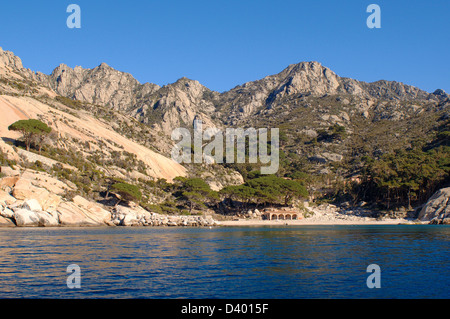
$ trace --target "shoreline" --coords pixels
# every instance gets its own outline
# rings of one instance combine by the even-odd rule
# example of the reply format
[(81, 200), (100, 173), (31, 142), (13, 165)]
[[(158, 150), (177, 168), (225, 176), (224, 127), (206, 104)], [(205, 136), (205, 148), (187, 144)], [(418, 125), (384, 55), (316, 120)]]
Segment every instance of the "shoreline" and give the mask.
[(308, 225), (312, 226), (329, 225), (331, 226), (336, 225), (346, 225), (350, 226), (353, 225), (425, 225), (429, 222), (421, 222), (416, 220), (398, 219), (376, 220), (362, 220), (358, 221), (352, 220), (314, 220), (302, 219), (300, 220), (250, 220), (228, 221), (221, 221), (219, 226), (229, 227), (238, 226), (299, 226)]

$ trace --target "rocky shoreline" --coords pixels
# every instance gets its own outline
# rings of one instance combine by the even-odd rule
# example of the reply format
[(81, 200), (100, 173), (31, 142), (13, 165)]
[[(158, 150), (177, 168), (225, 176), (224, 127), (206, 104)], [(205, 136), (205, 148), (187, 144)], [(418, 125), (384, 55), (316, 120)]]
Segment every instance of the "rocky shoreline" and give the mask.
[(71, 200), (64, 199), (64, 194), (74, 189), (70, 183), (64, 183), (46, 173), (27, 170), (18, 175), (8, 171), (8, 176), (0, 179), (0, 227), (76, 227), (109, 226), (189, 226), (202, 227), (217, 226), (219, 222), (208, 216), (185, 215), (177, 216), (164, 215), (148, 211), (137, 205), (129, 207), (119, 205), (115, 207), (106, 207), (86, 199), (80, 196), (76, 196)]
[[(185, 227), (203, 227), (239, 225), (268, 225), (335, 224), (409, 224), (413, 223), (450, 224), (450, 188), (444, 188), (435, 193), (424, 206), (417, 210), (414, 217), (404, 215), (388, 214), (384, 216), (376, 216), (372, 210), (362, 206), (354, 207), (344, 205), (340, 207), (330, 204), (324, 204), (317, 206), (309, 206), (307, 201), (303, 210), (295, 210), (297, 220), (263, 220), (265, 210), (250, 210), (238, 218), (231, 220), (219, 221), (213, 218), (212, 214), (192, 215), (165, 215), (151, 212), (138, 205), (107, 207), (88, 200), (80, 196), (76, 196), (71, 200), (64, 199), (64, 194), (72, 189), (71, 183), (64, 183), (44, 172), (26, 171), (18, 175), (12, 174), (0, 180), (0, 227), (71, 227), (114, 226)], [(279, 208), (279, 212), (294, 210), (292, 208)]]

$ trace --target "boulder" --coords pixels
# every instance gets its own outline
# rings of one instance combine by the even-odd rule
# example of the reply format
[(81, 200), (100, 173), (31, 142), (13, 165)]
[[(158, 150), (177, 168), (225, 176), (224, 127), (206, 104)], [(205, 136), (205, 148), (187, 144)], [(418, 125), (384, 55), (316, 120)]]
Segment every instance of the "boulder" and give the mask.
[(76, 196), (73, 198), (73, 202), (78, 206), (83, 209), (85, 214), (90, 218), (100, 224), (104, 223), (109, 224), (111, 221), (111, 213), (108, 211), (104, 209), (95, 203), (91, 202), (84, 198), (80, 196)]
[(42, 211), (42, 208), (39, 202), (35, 199), (31, 199), (27, 200), (23, 203), (22, 208), (27, 210), (35, 212)]
[(72, 202), (62, 202), (56, 209), (61, 226), (99, 226), (103, 224), (93, 220), (85, 214), (84, 210)]
[(34, 227), (39, 226), (39, 217), (32, 211), (30, 211), (26, 209), (20, 209), (14, 212), (14, 218), (17, 226), (20, 227)]
[(124, 217), (121, 221), (120, 225), (125, 226), (134, 226), (140, 223), (139, 222), (139, 221), (135, 215), (131, 214), (128, 214), (124, 216)]
[(9, 219), (14, 218), (14, 212), (10, 209), (8, 207), (4, 207), (0, 212), (0, 216), (5, 217), (3, 218), (7, 218)]
[(450, 223), (450, 187), (438, 190), (427, 202), (422, 208), (419, 213), (418, 218), (421, 221), (428, 221), (433, 224), (446, 224)]
[(14, 188), (12, 194), (16, 199), (23, 200), (30, 198), (33, 193), (31, 189), (32, 185), (30, 180), (18, 178), (14, 184)]
[(16, 202), (16, 199), (8, 193), (6, 191), (0, 190), (0, 204), (5, 205), (10, 205)]
[(0, 180), (0, 188), (3, 189), (10, 188), (11, 190), (19, 179), (19, 176), (11, 176), (9, 177), (5, 177)]
[(326, 159), (327, 161), (334, 162), (339, 162), (343, 160), (343, 156), (339, 154), (334, 153), (324, 152), (322, 155), (322, 157)]
[(15, 184), (12, 195), (17, 199), (21, 200), (36, 199), (41, 206), (43, 210), (54, 209), (58, 206), (62, 199), (57, 195), (49, 192), (47, 189), (39, 187), (34, 186), (29, 179), (25, 179), (21, 178)]
[(14, 227), (16, 226), (13, 221), (9, 218), (6, 218), (2, 216), (0, 216), (0, 227)]
[(35, 212), (35, 215), (39, 218), (38, 225), (42, 227), (54, 227), (59, 226), (59, 222), (58, 217), (56, 214), (54, 215), (50, 213), (46, 212)]

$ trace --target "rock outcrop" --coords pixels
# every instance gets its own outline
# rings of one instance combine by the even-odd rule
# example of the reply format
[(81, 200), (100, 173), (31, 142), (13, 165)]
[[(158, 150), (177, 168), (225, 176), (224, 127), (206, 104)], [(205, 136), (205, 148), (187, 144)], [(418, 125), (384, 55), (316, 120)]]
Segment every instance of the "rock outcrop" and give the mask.
[(183, 215), (178, 216), (174, 215), (165, 215), (149, 212), (139, 207), (133, 208), (118, 206), (113, 210), (112, 217), (112, 221), (114, 225), (121, 226), (204, 226), (218, 226), (220, 223), (210, 217)]
[(439, 190), (429, 199), (427, 203), (423, 206), (418, 215), (418, 219), (421, 221), (428, 221), (432, 224), (450, 224), (450, 187), (446, 188), (443, 188)]
[(20, 175), (5, 177), (0, 180), (0, 227), (88, 227), (111, 226), (214, 226), (219, 224), (213, 219), (200, 216), (175, 216), (163, 215), (150, 212), (137, 205), (129, 207), (119, 205), (113, 208), (104, 206), (77, 195), (71, 200), (65, 200), (63, 194), (67, 190), (72, 190), (70, 186), (42, 172), (26, 171)]

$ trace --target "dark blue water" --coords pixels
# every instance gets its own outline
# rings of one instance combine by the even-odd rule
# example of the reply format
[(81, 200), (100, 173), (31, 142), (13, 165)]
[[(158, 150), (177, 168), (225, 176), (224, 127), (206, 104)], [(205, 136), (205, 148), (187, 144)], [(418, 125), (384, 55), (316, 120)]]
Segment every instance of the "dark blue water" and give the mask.
[[(310, 226), (215, 228), (112, 228), (0, 229), (0, 298), (224, 298), (276, 298), (450, 298), (449, 254), (450, 227), (429, 225), (390, 226)], [(70, 264), (78, 264), (81, 270), (81, 288), (69, 289), (65, 281), (70, 274), (65, 271)], [(368, 289), (366, 280), (369, 275), (366, 270), (371, 263), (381, 267), (381, 288)]]

